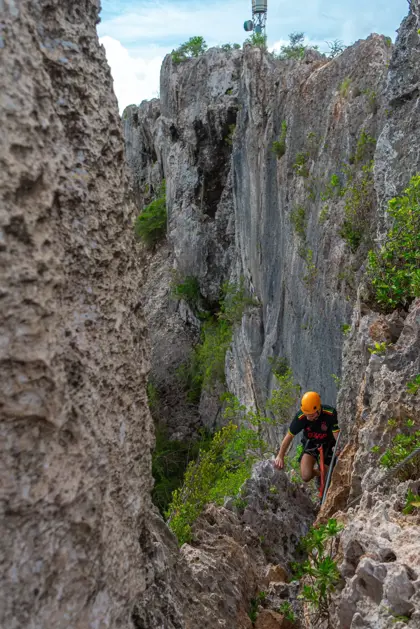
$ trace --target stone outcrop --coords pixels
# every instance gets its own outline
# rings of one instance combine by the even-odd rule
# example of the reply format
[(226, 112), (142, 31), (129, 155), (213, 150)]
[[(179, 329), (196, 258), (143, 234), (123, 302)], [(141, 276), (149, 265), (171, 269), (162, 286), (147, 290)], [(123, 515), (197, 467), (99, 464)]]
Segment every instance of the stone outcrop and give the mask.
[[(0, 406), (1, 424), (1, 626), (16, 629), (35, 627), (63, 629), (135, 626), (135, 605), (155, 577), (150, 489), (153, 430), (145, 394), (148, 359), (144, 321), (137, 302), (142, 272), (137, 262), (138, 250), (131, 233), (135, 207), (129, 203), (122, 131), (111, 75), (96, 34), (99, 0), (65, 2), (53, 0), (7, 2), (2, 2), (1, 60), (0, 239), (1, 290)], [(157, 597), (153, 605), (157, 617), (159, 605)]]

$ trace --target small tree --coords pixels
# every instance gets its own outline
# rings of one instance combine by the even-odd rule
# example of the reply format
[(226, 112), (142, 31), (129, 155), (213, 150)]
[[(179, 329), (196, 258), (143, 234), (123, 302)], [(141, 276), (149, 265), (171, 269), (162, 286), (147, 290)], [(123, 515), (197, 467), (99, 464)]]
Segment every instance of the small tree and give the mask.
[(190, 58), (195, 58), (205, 53), (207, 49), (207, 44), (202, 36), (193, 36), (186, 42), (182, 44), (176, 49), (172, 51), (171, 56), (174, 63), (179, 63), (185, 61)]
[(329, 52), (328, 55), (330, 58), (334, 58), (340, 54), (347, 48), (341, 40), (336, 39), (330, 42), (326, 42), (329, 48)]
[(283, 59), (302, 59), (307, 49), (317, 50), (319, 46), (308, 46), (304, 44), (304, 40), (305, 36), (303, 32), (296, 32), (289, 34), (289, 44), (281, 47), (279, 53), (278, 58)]
[(254, 32), (250, 37), (245, 40), (245, 43), (255, 47), (258, 47), (264, 50), (268, 49), (267, 48), (267, 36), (261, 33)]

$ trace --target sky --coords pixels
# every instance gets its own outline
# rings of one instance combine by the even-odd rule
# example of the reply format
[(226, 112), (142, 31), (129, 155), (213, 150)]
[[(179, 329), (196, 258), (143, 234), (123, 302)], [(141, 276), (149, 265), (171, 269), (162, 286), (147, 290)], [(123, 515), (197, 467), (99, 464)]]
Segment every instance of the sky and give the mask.
[[(102, 0), (101, 22), (98, 26), (99, 41), (104, 45), (114, 81), (114, 86), (121, 112), (128, 104), (139, 104), (143, 100), (159, 96), (159, 79), (161, 63), (165, 55), (193, 36), (202, 35), (209, 47), (226, 43), (243, 43), (247, 36), (243, 28), (244, 21), (252, 18), (251, 0), (178, 0)], [(287, 43), (289, 34), (298, 31), (304, 31), (307, 43), (319, 45), (321, 52), (329, 50), (326, 42), (338, 39), (348, 45), (359, 39), (363, 39), (373, 32), (389, 36), (394, 40), (401, 21), (408, 11), (408, 0), (268, 0), (267, 25), (268, 48), (278, 50), (282, 44)]]

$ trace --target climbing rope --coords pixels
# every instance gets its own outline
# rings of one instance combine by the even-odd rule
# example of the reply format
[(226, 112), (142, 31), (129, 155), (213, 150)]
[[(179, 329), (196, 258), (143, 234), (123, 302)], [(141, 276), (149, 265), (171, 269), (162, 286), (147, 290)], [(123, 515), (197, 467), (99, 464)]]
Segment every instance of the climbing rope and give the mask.
[[(366, 491), (371, 491), (376, 488), (386, 480), (391, 477), (399, 470), (410, 460), (420, 454), (420, 447), (411, 452), (405, 459), (390, 470), (376, 483), (372, 486), (367, 488)], [(363, 493), (362, 493), (350, 502), (347, 506), (349, 508), (354, 504), (362, 497)]]

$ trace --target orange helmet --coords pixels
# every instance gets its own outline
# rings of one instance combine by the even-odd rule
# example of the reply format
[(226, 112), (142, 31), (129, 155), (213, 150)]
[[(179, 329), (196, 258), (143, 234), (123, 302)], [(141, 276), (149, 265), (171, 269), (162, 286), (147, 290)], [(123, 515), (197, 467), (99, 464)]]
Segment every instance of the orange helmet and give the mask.
[(305, 414), (309, 415), (315, 413), (316, 411), (321, 412), (321, 399), (319, 394), (311, 391), (312, 392), (306, 392), (303, 396), (301, 400), (301, 411)]

